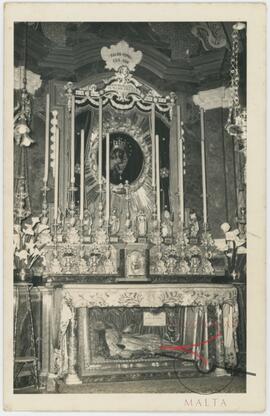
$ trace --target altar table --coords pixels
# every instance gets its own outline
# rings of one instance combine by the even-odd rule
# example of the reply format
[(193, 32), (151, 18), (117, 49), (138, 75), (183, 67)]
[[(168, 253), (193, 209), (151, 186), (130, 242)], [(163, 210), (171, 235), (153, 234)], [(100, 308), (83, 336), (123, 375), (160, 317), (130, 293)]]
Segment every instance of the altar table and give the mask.
[[(43, 314), (44, 318), (43, 333), (43, 340), (49, 334), (50, 340), (48, 345), (50, 352), (45, 347), (42, 359), (42, 369), (43, 373), (65, 374), (66, 384), (76, 384), (81, 382), (78, 373), (78, 363), (84, 361), (91, 371), (89, 337), (88, 338), (89, 323), (88, 308), (149, 308), (153, 309), (183, 307), (184, 315), (181, 345), (188, 345), (189, 354), (194, 361), (199, 360), (204, 356), (206, 369), (208, 365), (210, 337), (213, 339), (215, 365), (222, 367), (236, 367), (237, 340), (236, 333), (238, 318), (237, 289), (231, 284), (136, 284), (126, 283), (124, 284), (65, 284), (59, 288), (48, 287), (43, 289)], [(127, 364), (121, 366), (124, 360), (118, 360), (123, 371)], [(157, 362), (150, 365), (159, 366)], [(209, 315), (210, 310), (212, 315), (211, 321)], [(209, 334), (212, 326), (212, 335)], [(59, 326), (55, 325), (58, 320)], [(95, 367), (100, 368), (101, 364)], [(80, 336), (84, 341), (80, 340)]]

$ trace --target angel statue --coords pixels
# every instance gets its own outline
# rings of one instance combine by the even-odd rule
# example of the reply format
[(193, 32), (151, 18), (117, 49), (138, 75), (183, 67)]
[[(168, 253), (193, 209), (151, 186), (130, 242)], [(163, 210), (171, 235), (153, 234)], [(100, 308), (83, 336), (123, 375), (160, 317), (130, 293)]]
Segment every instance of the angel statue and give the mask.
[(165, 210), (164, 210), (162, 222), (161, 227), (161, 234), (163, 238), (171, 237), (172, 235), (172, 224), (171, 215), (166, 206), (165, 205)]
[(199, 231), (199, 226), (197, 216), (195, 212), (194, 211), (190, 213), (189, 220), (189, 226), (190, 238), (196, 239)]
[(89, 210), (87, 209), (84, 210), (83, 228), (87, 235), (91, 236), (92, 232), (93, 220)]
[(117, 210), (115, 208), (112, 210), (112, 214), (110, 220), (110, 232), (112, 236), (114, 236), (118, 234), (120, 227), (120, 220), (117, 215)]
[(147, 232), (147, 223), (146, 216), (142, 210), (140, 210), (137, 219), (137, 228), (138, 236), (141, 237), (145, 237), (145, 236)]

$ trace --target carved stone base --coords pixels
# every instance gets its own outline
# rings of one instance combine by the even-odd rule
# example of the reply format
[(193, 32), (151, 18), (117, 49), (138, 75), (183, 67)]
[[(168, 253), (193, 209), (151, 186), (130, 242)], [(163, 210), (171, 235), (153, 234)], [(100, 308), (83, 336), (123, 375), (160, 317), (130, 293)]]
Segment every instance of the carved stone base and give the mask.
[(68, 374), (67, 379), (66, 377), (65, 383), (68, 385), (75, 385), (82, 384), (82, 382), (79, 378), (77, 374)]
[(56, 375), (51, 373), (49, 373), (47, 379), (47, 383), (46, 388), (47, 392), (55, 392), (56, 388)]

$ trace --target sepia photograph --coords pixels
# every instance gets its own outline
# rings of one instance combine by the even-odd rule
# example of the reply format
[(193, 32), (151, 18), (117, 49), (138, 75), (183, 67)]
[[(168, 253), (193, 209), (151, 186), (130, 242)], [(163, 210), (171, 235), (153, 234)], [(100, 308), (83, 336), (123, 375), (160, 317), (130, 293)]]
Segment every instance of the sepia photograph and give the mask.
[(123, 20), (82, 18), (37, 20), (37, 13), (28, 19), (13, 20), (12, 30), (13, 92), (13, 144), (9, 143), (13, 162), (10, 173), (13, 189), (12, 211), (13, 249), (12, 292), (8, 301), (12, 308), (12, 396), (18, 399), (22, 396), (54, 394), (64, 403), (65, 396), (115, 394), (177, 394), (186, 395), (181, 403), (186, 411), (205, 411), (208, 405), (226, 411), (229, 407), (226, 396), (248, 394), (248, 380), (257, 378), (253, 366), (247, 365), (247, 333), (252, 317), (247, 311), (247, 294), (249, 287), (247, 257), (250, 247), (247, 240), (248, 148), (249, 126), (247, 66), (249, 23), (247, 19), (204, 18), (184, 21), (157, 19)]

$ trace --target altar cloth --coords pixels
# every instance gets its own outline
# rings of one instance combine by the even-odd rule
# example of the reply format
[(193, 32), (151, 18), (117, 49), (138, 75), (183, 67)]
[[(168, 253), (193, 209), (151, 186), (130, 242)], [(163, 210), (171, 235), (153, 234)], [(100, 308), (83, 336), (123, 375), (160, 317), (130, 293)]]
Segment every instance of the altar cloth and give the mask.
[(237, 290), (233, 285), (211, 284), (182, 284), (166, 284), (138, 285), (131, 284), (111, 285), (107, 284), (99, 285), (84, 285), (68, 284), (63, 286), (63, 300), (71, 305), (75, 308), (88, 307), (86, 308), (97, 307), (151, 307), (156, 308), (164, 305), (173, 306), (179, 305), (184, 306), (203, 306), (228, 304), (232, 306), (237, 302)]

